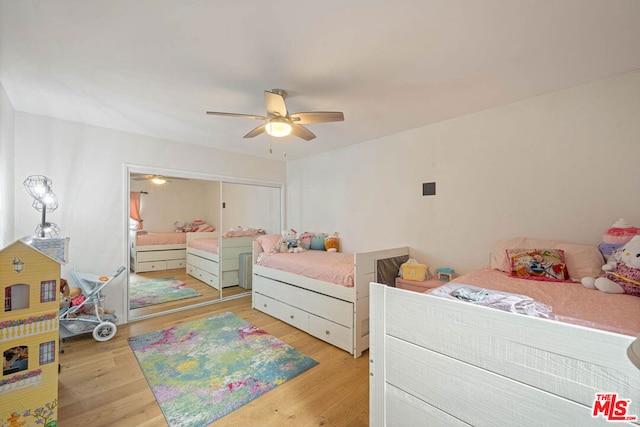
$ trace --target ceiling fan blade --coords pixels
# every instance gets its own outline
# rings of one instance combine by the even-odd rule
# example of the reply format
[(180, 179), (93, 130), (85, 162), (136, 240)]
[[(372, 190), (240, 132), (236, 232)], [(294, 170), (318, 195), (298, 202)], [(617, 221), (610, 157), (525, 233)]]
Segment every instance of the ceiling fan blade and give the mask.
[(262, 116), (245, 114), (236, 113), (232, 113), (218, 112), (207, 111), (206, 114), (212, 115), (225, 116), (231, 117), (246, 118), (264, 120), (266, 120), (266, 117)]
[(309, 141), (317, 137), (313, 133), (306, 128), (300, 125), (295, 123), (291, 123), (292, 127), (291, 134), (300, 138), (306, 141)]
[(331, 122), (344, 121), (344, 114), (341, 112), (336, 112), (318, 111), (316, 112), (304, 112), (294, 113), (290, 115), (291, 120), (299, 124), (307, 124), (320, 123)]
[(282, 94), (264, 90), (264, 95), (265, 103), (269, 116), (275, 116), (286, 117), (288, 113), (286, 108), (284, 96)]
[(255, 128), (245, 135), (244, 138), (252, 138), (264, 132), (265, 132), (265, 124), (263, 124)]

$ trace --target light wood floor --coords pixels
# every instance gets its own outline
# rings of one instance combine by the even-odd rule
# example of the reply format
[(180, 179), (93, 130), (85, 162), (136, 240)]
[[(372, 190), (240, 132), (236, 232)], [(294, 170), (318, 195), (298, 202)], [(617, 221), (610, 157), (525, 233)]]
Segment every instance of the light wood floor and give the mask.
[[(133, 319), (174, 309), (212, 301), (220, 299), (220, 291), (201, 281), (192, 276), (188, 275), (185, 268), (176, 269), (153, 271), (135, 274), (137, 273), (130, 272), (129, 281), (133, 282), (161, 278), (174, 277), (178, 279), (201, 294), (200, 296), (159, 304), (134, 309), (130, 311), (130, 318)], [(250, 293), (251, 290), (244, 289), (238, 286), (227, 287), (222, 289), (222, 297), (225, 298), (244, 293)]]
[(105, 342), (96, 342), (89, 333), (70, 338), (61, 344), (64, 353), (59, 355), (61, 370), (59, 377), (59, 403), (58, 424), (62, 426), (167, 426), (166, 422), (158, 405), (127, 342), (128, 337), (228, 311), (232, 312), (282, 340), (308, 356), (314, 358), (319, 364), (214, 423), (219, 426), (367, 426), (369, 413), (368, 400), (368, 351), (356, 360), (351, 355), (284, 323), (251, 308), (251, 296), (246, 296), (212, 305), (120, 325), (115, 337)]

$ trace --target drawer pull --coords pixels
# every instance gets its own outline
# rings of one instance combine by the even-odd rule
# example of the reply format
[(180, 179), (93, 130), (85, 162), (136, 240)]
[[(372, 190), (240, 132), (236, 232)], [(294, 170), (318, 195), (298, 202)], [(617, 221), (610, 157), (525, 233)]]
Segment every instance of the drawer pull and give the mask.
[(326, 335), (330, 335), (330, 331), (328, 330), (326, 330), (325, 333)]
[(265, 304), (262, 305), (266, 308), (267, 306), (266, 302)]
[(294, 319), (294, 315), (291, 315), (290, 318), (293, 319)]

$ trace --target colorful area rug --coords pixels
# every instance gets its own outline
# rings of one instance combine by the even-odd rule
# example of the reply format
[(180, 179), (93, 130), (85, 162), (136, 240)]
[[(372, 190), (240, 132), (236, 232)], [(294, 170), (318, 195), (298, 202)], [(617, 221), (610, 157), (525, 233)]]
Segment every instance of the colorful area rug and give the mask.
[(318, 363), (290, 346), (232, 313), (228, 312), (211, 317), (194, 321), (163, 330), (129, 338), (129, 343), (161, 408), (169, 426), (205, 426), (220, 418), (314, 366)]
[(129, 293), (130, 309), (138, 308), (202, 295), (174, 277), (167, 278), (153, 279), (131, 283)]

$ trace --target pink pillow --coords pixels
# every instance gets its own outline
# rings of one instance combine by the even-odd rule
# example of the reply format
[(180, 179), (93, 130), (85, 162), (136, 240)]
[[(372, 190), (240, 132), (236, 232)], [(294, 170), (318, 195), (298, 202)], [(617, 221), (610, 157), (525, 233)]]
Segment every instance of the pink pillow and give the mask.
[(216, 227), (212, 225), (205, 223), (203, 223), (197, 227), (197, 232), (208, 232), (215, 231)]
[(581, 244), (522, 237), (515, 238), (499, 240), (496, 246), (496, 250), (491, 256), (491, 260), (490, 264), (491, 268), (507, 272), (511, 272), (511, 264), (506, 252), (507, 249), (525, 249), (548, 248), (555, 248), (563, 250), (569, 275), (571, 279), (578, 282), (585, 277), (598, 277), (602, 272), (602, 267), (605, 263), (602, 255), (597, 246), (593, 246)]
[(256, 239), (261, 246), (264, 252), (268, 254), (272, 253), (272, 250), (275, 250), (277, 244), (282, 237), (280, 234), (270, 234), (266, 235), (262, 235)]

